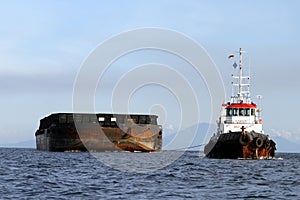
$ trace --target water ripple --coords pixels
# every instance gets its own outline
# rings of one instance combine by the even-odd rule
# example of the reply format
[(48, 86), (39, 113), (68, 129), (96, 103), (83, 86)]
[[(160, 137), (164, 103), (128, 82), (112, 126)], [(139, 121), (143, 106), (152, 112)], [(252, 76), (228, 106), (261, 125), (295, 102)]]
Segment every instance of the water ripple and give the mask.
[[(277, 154), (284, 159), (270, 160), (229, 160), (207, 159), (197, 152), (187, 152), (178, 160), (167, 167), (147, 173), (132, 173), (119, 171), (104, 165), (89, 153), (63, 153), (43, 152), (30, 149), (11, 149), (1, 148), (0, 153), (1, 164), (0, 177), (0, 199), (119, 199), (225, 199), (300, 199), (300, 168), (299, 164), (300, 154)], [(140, 167), (148, 170), (153, 162), (162, 163), (168, 158), (168, 152), (164, 152), (162, 157), (159, 153), (153, 154), (122, 154), (122, 159), (117, 162), (118, 168), (123, 167), (130, 168), (129, 163), (137, 162), (141, 159), (149, 160), (149, 165)], [(113, 160), (117, 153), (102, 153), (108, 159)]]

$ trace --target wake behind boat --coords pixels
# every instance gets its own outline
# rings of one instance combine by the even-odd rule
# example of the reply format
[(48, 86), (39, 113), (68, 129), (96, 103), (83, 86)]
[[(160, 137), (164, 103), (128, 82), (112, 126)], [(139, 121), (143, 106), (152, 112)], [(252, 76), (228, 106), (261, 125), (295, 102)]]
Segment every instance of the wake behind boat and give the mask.
[[(235, 159), (239, 158), (252, 159), (271, 158), (275, 156), (276, 145), (274, 141), (270, 139), (269, 135), (264, 134), (261, 115), (261, 110), (255, 103), (251, 101), (250, 94), (250, 76), (243, 76), (242, 50), (240, 47), (239, 54), (239, 72), (238, 76), (232, 76), (236, 81), (232, 83), (233, 91), (230, 102), (221, 105), (221, 115), (217, 123), (218, 128), (217, 133), (212, 136), (208, 144), (205, 146), (204, 151), (205, 155), (209, 158), (228, 158)], [(233, 58), (235, 56), (230, 54), (229, 58)], [(234, 67), (238, 66), (235, 62)]]

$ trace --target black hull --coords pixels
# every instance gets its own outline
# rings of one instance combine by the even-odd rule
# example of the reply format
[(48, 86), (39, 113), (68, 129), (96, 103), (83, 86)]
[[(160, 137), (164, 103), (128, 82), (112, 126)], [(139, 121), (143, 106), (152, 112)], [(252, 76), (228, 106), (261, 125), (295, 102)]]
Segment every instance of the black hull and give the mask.
[(242, 132), (231, 132), (229, 133), (221, 134), (217, 137), (212, 137), (208, 144), (204, 147), (204, 152), (207, 158), (231, 159), (237, 159), (239, 158), (250, 159), (271, 158), (275, 156), (276, 145), (274, 141), (269, 139), (266, 135), (254, 132), (247, 133), (243, 134)]

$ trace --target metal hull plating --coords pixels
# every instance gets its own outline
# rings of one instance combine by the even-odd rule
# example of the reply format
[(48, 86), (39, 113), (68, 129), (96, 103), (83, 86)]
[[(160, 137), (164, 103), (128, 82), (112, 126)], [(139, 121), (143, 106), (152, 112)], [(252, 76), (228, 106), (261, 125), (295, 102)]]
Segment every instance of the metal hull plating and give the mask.
[[(60, 117), (73, 118), (72, 114), (54, 114), (41, 120), (40, 128), (36, 132), (36, 144), (38, 150), (51, 151), (61, 151), (59, 152), (68, 151), (77, 152), (90, 151), (94, 152), (105, 151), (134, 151), (149, 152), (162, 150), (162, 133), (161, 126), (156, 125), (156, 121), (152, 120), (152, 124), (135, 124), (131, 118), (126, 116), (124, 121), (124, 115), (100, 114), (96, 114), (102, 116), (95, 119), (109, 118), (109, 120), (104, 119), (103, 122), (96, 123), (93, 121), (76, 123), (76, 127), (73, 120), (62, 122), (60, 122)], [(122, 117), (124, 123), (117, 124), (117, 122), (113, 123), (111, 121), (112, 116), (116, 119)], [(87, 117), (93, 118), (93, 115), (89, 114), (79, 114), (76, 116)], [(146, 115), (135, 115), (136, 120), (137, 119), (148, 116)]]
[(232, 132), (228, 133), (220, 134), (219, 137), (213, 137), (205, 147), (204, 152), (208, 158), (231, 159), (236, 159), (241, 158), (248, 159), (252, 159), (271, 158), (275, 156), (275, 151), (276, 149), (274, 141), (269, 139), (266, 135), (254, 132), (247, 133), (243, 134), (243, 132)]

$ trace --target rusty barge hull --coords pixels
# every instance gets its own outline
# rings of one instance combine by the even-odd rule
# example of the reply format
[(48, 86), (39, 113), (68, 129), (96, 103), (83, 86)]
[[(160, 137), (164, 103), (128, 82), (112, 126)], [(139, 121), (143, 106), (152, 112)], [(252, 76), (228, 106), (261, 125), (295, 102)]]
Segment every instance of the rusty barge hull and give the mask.
[(269, 139), (265, 134), (257, 133), (252, 131), (247, 133), (239, 132), (232, 132), (220, 134), (218, 137), (212, 138), (209, 142), (205, 147), (204, 152), (208, 158), (229, 159), (237, 159), (241, 158), (246, 159), (259, 159), (263, 158), (266, 159), (273, 158), (275, 155), (276, 145), (274, 141)]
[(37, 150), (64, 152), (66, 151), (77, 152), (93, 151), (91, 152), (112, 151), (134, 151), (147, 152), (160, 151), (162, 147), (162, 127), (157, 124), (157, 116), (153, 115), (136, 115), (114, 114), (92, 114), (54, 113), (40, 120), (40, 124), (38, 129), (35, 134), (36, 138), (36, 145)]

